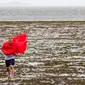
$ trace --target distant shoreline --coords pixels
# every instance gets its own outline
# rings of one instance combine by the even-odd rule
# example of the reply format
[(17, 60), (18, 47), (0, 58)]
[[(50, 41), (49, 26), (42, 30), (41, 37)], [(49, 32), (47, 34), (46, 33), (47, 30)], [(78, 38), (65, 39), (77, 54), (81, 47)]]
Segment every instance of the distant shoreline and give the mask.
[(0, 24), (25, 24), (38, 23), (42, 23), (46, 24), (51, 23), (60, 23), (65, 24), (63, 23), (70, 24), (76, 24), (74, 23), (81, 24), (85, 24), (85, 21), (0, 21)]

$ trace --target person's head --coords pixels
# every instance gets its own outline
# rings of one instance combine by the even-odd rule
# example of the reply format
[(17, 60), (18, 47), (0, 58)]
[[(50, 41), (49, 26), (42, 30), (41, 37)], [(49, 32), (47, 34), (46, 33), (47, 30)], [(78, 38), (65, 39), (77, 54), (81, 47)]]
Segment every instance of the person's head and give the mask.
[(8, 40), (11, 45), (12, 43), (12, 38), (10, 36)]

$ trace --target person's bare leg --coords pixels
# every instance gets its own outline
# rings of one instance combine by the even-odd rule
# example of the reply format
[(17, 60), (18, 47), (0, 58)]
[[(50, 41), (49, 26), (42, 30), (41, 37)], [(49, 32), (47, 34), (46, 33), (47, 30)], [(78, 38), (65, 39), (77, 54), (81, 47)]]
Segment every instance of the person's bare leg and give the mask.
[(8, 80), (10, 77), (10, 70), (8, 66), (7, 68), (8, 76)]
[(9, 68), (10, 69), (10, 73), (12, 80), (14, 77), (14, 68), (11, 64)]

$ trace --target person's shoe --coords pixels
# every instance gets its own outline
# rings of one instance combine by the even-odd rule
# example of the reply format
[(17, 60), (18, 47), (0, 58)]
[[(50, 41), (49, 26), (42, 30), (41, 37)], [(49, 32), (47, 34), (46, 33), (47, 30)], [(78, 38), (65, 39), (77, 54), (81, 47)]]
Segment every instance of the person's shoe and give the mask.
[(14, 81), (14, 78), (11, 78), (11, 81)]

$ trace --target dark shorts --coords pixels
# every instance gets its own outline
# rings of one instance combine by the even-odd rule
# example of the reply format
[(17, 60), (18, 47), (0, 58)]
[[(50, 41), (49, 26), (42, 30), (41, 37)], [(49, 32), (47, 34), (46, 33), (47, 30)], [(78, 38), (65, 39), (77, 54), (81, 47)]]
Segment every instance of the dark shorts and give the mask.
[(14, 65), (15, 63), (15, 59), (11, 59), (9, 60), (5, 60), (6, 66), (7, 67), (11, 66), (9, 65)]

